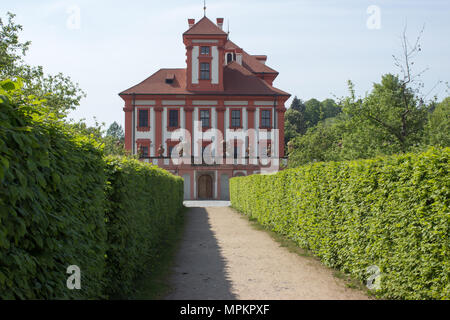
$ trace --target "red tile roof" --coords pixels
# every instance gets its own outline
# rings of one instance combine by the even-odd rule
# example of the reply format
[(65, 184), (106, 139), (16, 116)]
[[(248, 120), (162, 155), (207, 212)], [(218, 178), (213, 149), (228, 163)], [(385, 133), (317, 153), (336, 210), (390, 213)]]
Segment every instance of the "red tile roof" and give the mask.
[(226, 35), (228, 34), (221, 29), (214, 23), (205, 16), (184, 33), (184, 35)]
[[(285, 95), (289, 96), (289, 94), (270, 85), (247, 69), (234, 61), (225, 66), (224, 71), (224, 91), (202, 92), (190, 91), (186, 90), (186, 69), (161, 69), (140, 83), (120, 93), (119, 95), (138, 94), (188, 94), (192, 95), (197, 94), (222, 95)], [(173, 74), (175, 77), (173, 83), (166, 83), (167, 76)]]
[[(183, 94), (190, 93), (186, 89), (186, 69), (161, 69), (149, 77), (143, 81), (136, 85), (120, 93), (121, 94), (133, 94), (131, 93), (140, 94)], [(166, 83), (166, 78), (174, 75), (174, 79), (172, 83)]]
[[(242, 56), (243, 55), (242, 63), (244, 67), (255, 73), (274, 73), (278, 74), (278, 72), (261, 62), (254, 56), (250, 55), (246, 52), (243, 50)], [(240, 48), (230, 40), (228, 40), (225, 44), (225, 49), (235, 49)]]
[[(277, 75), (278, 72), (267, 66), (254, 56), (248, 54), (231, 41), (227, 40), (225, 44), (225, 49), (239, 49), (242, 53), (242, 66), (234, 61), (224, 67), (224, 91), (213, 92), (209, 91), (202, 92), (198, 91), (188, 91), (186, 88), (186, 69), (161, 69), (140, 83), (120, 93), (120, 95), (135, 94), (188, 94), (192, 95), (197, 94), (224, 95), (284, 95), (289, 96), (289, 94), (272, 86), (257, 76), (258, 73), (269, 73)], [(204, 17), (183, 34), (188, 35), (228, 35), (209, 19)], [(172, 83), (167, 83), (165, 79), (173, 79)]]
[(255, 75), (249, 70), (243, 66), (234, 61), (227, 65), (224, 69), (224, 91), (230, 94), (237, 94), (272, 95), (276, 94), (281, 95), (289, 95), (289, 94), (268, 84), (267, 82), (261, 79)]

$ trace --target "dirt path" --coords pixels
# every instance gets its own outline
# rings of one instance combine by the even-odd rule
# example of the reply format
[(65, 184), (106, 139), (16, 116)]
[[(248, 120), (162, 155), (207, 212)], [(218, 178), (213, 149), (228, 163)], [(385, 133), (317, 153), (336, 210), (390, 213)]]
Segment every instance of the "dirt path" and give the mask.
[(173, 274), (171, 279), (173, 290), (165, 299), (327, 299), (367, 299), (366, 295), (359, 290), (347, 288), (342, 280), (334, 277), (331, 271), (312, 258), (299, 256), (282, 247), (265, 232), (253, 228), (246, 218), (237, 213), (228, 207), (192, 207), (187, 214), (186, 229), (176, 259)]

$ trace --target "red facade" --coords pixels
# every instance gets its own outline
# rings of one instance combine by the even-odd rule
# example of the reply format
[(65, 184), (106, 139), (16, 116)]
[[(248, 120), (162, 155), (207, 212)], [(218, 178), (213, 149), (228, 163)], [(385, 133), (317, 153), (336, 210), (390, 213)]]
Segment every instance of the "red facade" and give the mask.
[(119, 94), (125, 102), (125, 148), (134, 154), (139, 153), (144, 161), (151, 162), (183, 177), (185, 181), (185, 199), (228, 199), (228, 180), (235, 176), (276, 171), (279, 167), (279, 161), (284, 155), (284, 104), (290, 95), (272, 85), (279, 73), (265, 64), (267, 57), (263, 55), (250, 55), (227, 38), (228, 34), (222, 30), (223, 18), (217, 18), (217, 25), (205, 17), (196, 23), (193, 18), (188, 20), (189, 28), (183, 35), (183, 41), (186, 47), (186, 59), (187, 67), (183, 69), (161, 69), (140, 83), (124, 91)]

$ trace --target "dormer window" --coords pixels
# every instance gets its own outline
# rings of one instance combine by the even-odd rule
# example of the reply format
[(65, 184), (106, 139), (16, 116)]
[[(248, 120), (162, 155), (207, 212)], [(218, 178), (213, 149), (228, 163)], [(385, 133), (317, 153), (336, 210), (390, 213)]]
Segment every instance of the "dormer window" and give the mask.
[(200, 54), (203, 55), (208, 55), (209, 57), (210, 53), (210, 47), (208, 46), (201, 46), (200, 50)]
[(232, 52), (228, 52), (230, 53), (227, 53), (226, 58), (226, 62), (227, 64), (235, 60), (234, 58), (235, 58), (234, 54)]
[(165, 79), (165, 83), (170, 84), (172, 84), (174, 81), (175, 75), (170, 73), (168, 74), (167, 74)]

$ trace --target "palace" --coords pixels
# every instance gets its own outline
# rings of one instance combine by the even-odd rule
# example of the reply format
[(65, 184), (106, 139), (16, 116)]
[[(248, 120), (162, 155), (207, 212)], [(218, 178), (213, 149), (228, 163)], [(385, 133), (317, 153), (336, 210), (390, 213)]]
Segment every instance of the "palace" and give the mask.
[(161, 69), (140, 83), (118, 94), (125, 101), (125, 147), (131, 154), (139, 154), (142, 160), (150, 162), (184, 178), (184, 199), (229, 199), (228, 185), (231, 177), (279, 170), (280, 161), (284, 156), (284, 114), (286, 110), (284, 104), (291, 95), (274, 87), (273, 82), (279, 73), (266, 65), (267, 55), (251, 55), (231, 41), (227, 33), (223, 31), (223, 18), (217, 18), (215, 24), (205, 16), (195, 24), (195, 19), (188, 19), (189, 28), (183, 35), (183, 42), (186, 48), (186, 68), (174, 69)]

